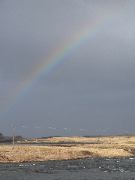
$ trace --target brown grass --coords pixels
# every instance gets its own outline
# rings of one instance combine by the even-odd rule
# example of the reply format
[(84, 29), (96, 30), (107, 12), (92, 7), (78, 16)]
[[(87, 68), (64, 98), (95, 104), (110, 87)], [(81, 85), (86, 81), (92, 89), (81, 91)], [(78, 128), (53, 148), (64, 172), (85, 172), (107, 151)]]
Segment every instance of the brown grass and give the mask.
[(112, 137), (91, 137), (87, 138), (83, 137), (56, 137), (45, 139), (36, 139), (38, 140), (32, 139), (29, 143), (37, 142), (35, 143), (48, 143), (48, 145), (43, 145), (21, 144), (21, 142), (19, 142), (13, 149), (12, 145), (1, 145), (0, 148), (0, 162), (4, 163), (9, 162), (25, 162), (36, 161), (57, 160), (64, 160), (81, 158), (90, 157), (123, 157), (134, 156), (135, 154), (135, 147), (134, 149), (135, 141), (135, 136), (116, 136)]

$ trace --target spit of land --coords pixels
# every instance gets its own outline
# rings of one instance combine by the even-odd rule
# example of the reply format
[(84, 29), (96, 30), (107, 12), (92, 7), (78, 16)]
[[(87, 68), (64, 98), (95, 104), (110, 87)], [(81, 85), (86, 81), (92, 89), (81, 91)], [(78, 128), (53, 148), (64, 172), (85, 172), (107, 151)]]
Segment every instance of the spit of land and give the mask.
[(102, 137), (98, 136), (100, 137), (60, 137), (42, 138), (32, 139), (20, 141), (17, 141), (14, 146), (9, 144), (4, 144), (4, 143), (0, 145), (0, 163), (5, 163), (34, 162), (52, 160), (69, 160), (82, 158), (97, 157), (107, 157), (111, 158), (118, 157), (131, 157), (135, 156), (135, 136), (114, 136)]

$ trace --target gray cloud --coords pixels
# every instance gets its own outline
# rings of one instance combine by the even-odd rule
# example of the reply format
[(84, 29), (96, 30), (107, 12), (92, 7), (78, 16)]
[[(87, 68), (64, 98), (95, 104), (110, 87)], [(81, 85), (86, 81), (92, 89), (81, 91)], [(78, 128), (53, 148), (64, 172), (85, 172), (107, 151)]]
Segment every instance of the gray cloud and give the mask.
[[(135, 53), (134, 49), (135, 41), (134, 9), (135, 5), (135, 1), (109, 1), (103, 0), (99, 1), (75, 0), (44, 0), (26, 0), (22, 1), (18, 0), (6, 0), (0, 2), (0, 96), (0, 109), (1, 107), (0, 120), (1, 124), (0, 131), (6, 134), (11, 134), (11, 124), (16, 123), (17, 134), (22, 134), (26, 136), (65, 135), (108, 134), (117, 133), (134, 133), (134, 119), (135, 115), (134, 111), (135, 99), (135, 60), (134, 62)], [(107, 20), (98, 27), (98, 31), (94, 33), (77, 48), (66, 56), (61, 64), (53, 69), (49, 74), (42, 77), (37, 82), (25, 95), (21, 95), (16, 104), (12, 107), (14, 100), (14, 93), (18, 84), (29, 77), (35, 67), (49, 56), (56, 49), (86, 26), (91, 28), (91, 23), (101, 18), (103, 15)], [(10, 105), (9, 112), (3, 113), (4, 109)]]

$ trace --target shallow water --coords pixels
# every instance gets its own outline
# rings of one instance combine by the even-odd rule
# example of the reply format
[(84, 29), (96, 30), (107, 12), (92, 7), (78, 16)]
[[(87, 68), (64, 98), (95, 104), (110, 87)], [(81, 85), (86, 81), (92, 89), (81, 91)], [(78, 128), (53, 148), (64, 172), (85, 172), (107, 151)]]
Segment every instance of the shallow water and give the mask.
[(97, 180), (135, 180), (135, 158), (123, 158), (119, 159), (105, 158), (89, 158), (85, 159), (84, 159), (65, 161), (51, 161), (39, 163), (33, 163), (11, 164), (0, 164), (0, 180), (64, 180)]

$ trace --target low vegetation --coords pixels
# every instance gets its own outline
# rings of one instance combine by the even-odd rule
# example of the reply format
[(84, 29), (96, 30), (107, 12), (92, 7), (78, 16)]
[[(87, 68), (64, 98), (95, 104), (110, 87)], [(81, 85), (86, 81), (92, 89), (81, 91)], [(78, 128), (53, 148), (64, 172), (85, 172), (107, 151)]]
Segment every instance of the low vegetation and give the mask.
[(135, 136), (112, 136), (108, 137), (59, 137), (45, 138), (26, 140), (18, 141), (15, 146), (13, 146), (9, 144), (1, 144), (0, 147), (0, 162), (2, 163), (13, 162), (29, 162), (36, 161), (57, 160), (64, 160), (81, 158), (92, 157), (130, 157), (135, 155)]

